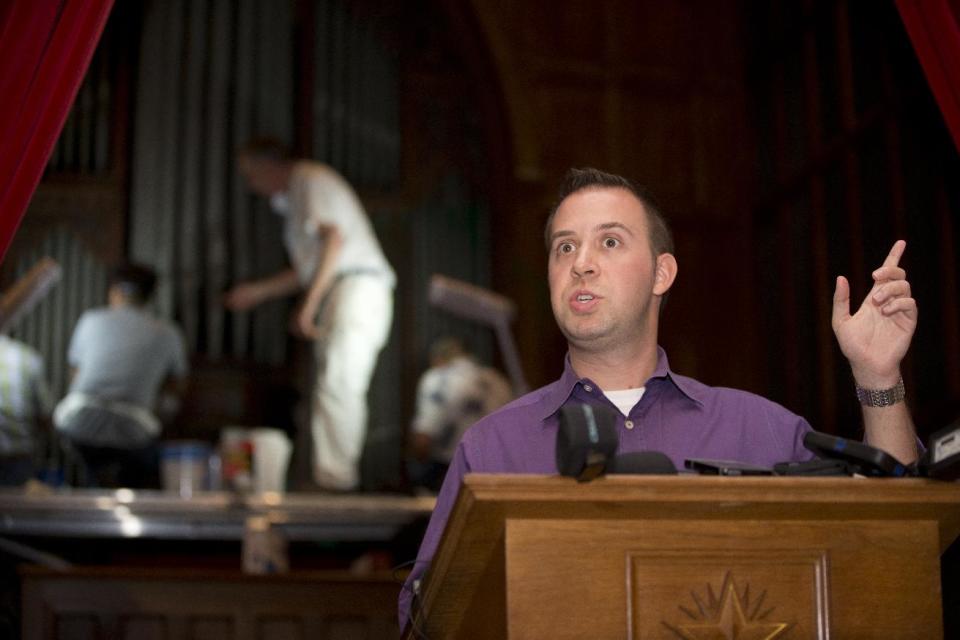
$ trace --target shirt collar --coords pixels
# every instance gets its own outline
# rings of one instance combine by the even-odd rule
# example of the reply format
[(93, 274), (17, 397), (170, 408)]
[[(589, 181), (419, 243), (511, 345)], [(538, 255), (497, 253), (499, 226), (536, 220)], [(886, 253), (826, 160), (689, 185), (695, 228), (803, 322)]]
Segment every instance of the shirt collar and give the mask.
[[(564, 371), (560, 378), (552, 385), (543, 398), (543, 413), (540, 419), (545, 420), (558, 411), (569, 399), (578, 383), (586, 381), (586, 378), (580, 378), (573, 369), (568, 352), (564, 360)], [(657, 365), (646, 385), (653, 379), (665, 379), (669, 381), (686, 397), (697, 404), (703, 407), (702, 391), (691, 379), (675, 374), (670, 368), (666, 352), (663, 348), (658, 346), (657, 351), (658, 356)]]

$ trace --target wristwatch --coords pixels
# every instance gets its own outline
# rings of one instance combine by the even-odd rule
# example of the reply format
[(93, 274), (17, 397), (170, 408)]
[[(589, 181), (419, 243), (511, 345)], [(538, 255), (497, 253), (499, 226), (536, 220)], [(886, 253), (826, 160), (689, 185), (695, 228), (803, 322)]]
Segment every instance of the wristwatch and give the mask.
[(905, 399), (905, 389), (902, 376), (895, 386), (887, 389), (875, 390), (877, 389), (866, 389), (855, 383), (857, 398), (862, 405), (872, 407), (887, 407), (899, 403)]

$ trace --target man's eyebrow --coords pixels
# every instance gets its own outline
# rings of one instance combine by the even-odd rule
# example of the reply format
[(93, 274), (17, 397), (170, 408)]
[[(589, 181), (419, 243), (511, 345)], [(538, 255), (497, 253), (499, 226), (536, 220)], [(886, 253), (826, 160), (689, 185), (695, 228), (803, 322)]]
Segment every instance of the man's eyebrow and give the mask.
[(555, 240), (562, 237), (572, 236), (575, 233), (571, 230), (559, 230), (552, 233), (550, 237), (550, 244), (552, 245)]
[(599, 225), (595, 228), (599, 231), (602, 231), (612, 229), (621, 229), (628, 233), (629, 235), (633, 236), (634, 234), (630, 228), (623, 224), (619, 222), (607, 222)]

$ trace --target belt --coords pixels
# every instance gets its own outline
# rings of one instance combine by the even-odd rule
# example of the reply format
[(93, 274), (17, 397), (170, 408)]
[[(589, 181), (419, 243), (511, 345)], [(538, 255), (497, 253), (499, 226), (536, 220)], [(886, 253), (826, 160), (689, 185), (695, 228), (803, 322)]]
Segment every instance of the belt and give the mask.
[(356, 268), (346, 269), (335, 274), (335, 280), (339, 280), (348, 277), (360, 275), (375, 276), (380, 277), (385, 275), (382, 270), (369, 267), (358, 267)]

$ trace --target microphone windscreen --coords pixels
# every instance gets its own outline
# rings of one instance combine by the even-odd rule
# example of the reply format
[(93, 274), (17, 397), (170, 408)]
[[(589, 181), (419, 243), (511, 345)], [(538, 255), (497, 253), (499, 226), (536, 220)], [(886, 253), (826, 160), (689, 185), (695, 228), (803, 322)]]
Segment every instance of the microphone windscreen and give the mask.
[(635, 474), (642, 475), (646, 474), (669, 475), (677, 474), (677, 470), (671, 459), (664, 453), (657, 451), (639, 451), (617, 455), (610, 463), (607, 468), (607, 474)]
[(556, 443), (556, 462), (559, 473), (582, 481), (589, 480), (603, 473), (609, 461), (614, 457), (618, 444), (616, 425), (616, 414), (613, 409), (604, 406), (584, 404), (570, 404), (561, 408), (559, 416), (559, 426)]

